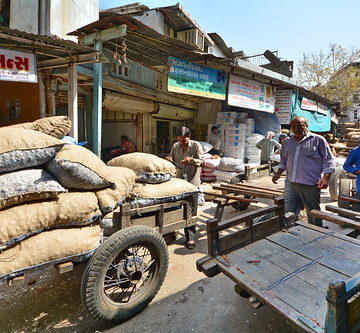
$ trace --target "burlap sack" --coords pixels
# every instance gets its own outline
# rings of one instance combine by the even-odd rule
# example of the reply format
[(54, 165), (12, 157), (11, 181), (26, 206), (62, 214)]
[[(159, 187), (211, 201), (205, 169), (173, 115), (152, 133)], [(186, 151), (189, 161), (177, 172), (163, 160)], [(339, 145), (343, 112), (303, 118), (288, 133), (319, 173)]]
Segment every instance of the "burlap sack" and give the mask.
[(169, 181), (165, 183), (159, 184), (143, 184), (137, 183), (134, 187), (132, 193), (135, 197), (140, 198), (162, 198), (175, 196), (183, 194), (188, 193), (198, 192), (198, 188), (190, 183), (184, 180), (178, 178), (174, 178)]
[(4, 128), (20, 128), (30, 130), (36, 130), (36, 126), (31, 122), (25, 122), (27, 123), (23, 123), (7, 126)]
[(76, 145), (66, 144), (46, 166), (46, 167), (51, 173), (65, 188), (72, 189), (81, 189), (88, 190), (105, 188), (110, 186), (114, 186), (114, 182), (109, 179), (110, 177), (106, 166), (96, 155), (86, 148)]
[(101, 233), (101, 229), (99, 225), (80, 228), (58, 229), (43, 232), (14, 245), (0, 253), (0, 279), (9, 274), (29, 268), (33, 268), (37, 266), (61, 259), (61, 258), (68, 259), (76, 255), (83, 255), (88, 253), (97, 248), (100, 242)]
[(124, 201), (127, 196), (131, 191), (135, 183), (136, 177), (137, 177), (134, 171), (130, 169), (121, 167), (113, 167), (107, 166), (108, 172), (110, 176), (110, 180), (115, 183), (116, 187), (115, 189), (109, 188), (103, 189), (96, 192), (100, 208), (103, 213), (106, 214), (112, 211), (120, 204)]
[(84, 225), (93, 223), (102, 216), (98, 206), (98, 201), (94, 192), (70, 192), (60, 194), (54, 200), (40, 201), (16, 206), (0, 211), (0, 248), (4, 248), (29, 236), (43, 231), (47, 229), (63, 226), (76, 225)]
[(39, 119), (33, 122), (34, 125), (36, 130), (49, 135), (56, 138), (61, 138), (68, 134), (71, 128), (71, 120), (66, 116), (54, 116), (52, 117), (48, 117)]
[(170, 180), (174, 176), (176, 175), (176, 169), (174, 165), (170, 162), (164, 159), (160, 158), (155, 155), (144, 153), (135, 152), (123, 155), (115, 158), (106, 163), (110, 166), (126, 167), (135, 171), (138, 175), (137, 182), (145, 183), (154, 184), (162, 183)]
[(1, 209), (25, 202), (40, 200), (56, 197), (57, 195), (66, 191), (51, 175), (44, 170), (40, 169), (26, 169), (0, 175), (0, 209)]
[(35, 131), (18, 128), (9, 128), (5, 127), (0, 129), (0, 172), (7, 172), (37, 166), (45, 163), (52, 159), (55, 155), (65, 144), (59, 140), (45, 134)]

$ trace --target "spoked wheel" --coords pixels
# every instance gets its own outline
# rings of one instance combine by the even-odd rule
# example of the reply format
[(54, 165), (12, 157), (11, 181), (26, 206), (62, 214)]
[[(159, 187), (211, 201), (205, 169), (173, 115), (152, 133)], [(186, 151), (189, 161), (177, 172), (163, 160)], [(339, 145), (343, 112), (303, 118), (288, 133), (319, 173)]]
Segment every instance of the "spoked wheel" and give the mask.
[(121, 322), (131, 318), (143, 310), (155, 296), (160, 288), (166, 276), (168, 265), (168, 252), (166, 244), (162, 236), (151, 228), (138, 226), (128, 228), (116, 232), (100, 245), (92, 257), (84, 273), (81, 289), (83, 303), (92, 316), (97, 319)]

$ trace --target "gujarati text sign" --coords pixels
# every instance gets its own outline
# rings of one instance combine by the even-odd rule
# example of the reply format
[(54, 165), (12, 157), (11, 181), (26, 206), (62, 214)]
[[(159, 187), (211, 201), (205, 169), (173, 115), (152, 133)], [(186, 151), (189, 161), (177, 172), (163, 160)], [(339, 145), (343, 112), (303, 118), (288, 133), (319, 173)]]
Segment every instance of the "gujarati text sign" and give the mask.
[(16, 51), (17, 50), (4, 49), (0, 48), (0, 80), (5, 81), (27, 82), (36, 83), (37, 81), (36, 65), (35, 58), (34, 54)]
[(169, 71), (168, 76), (168, 91), (206, 97), (215, 99), (224, 100), (226, 99), (226, 86), (227, 82), (226, 73), (212, 68), (187, 61), (174, 57), (169, 57), (168, 60)]
[(310, 99), (306, 98), (307, 97), (302, 97), (301, 104), (301, 109), (307, 110), (310, 111), (314, 111), (326, 116), (329, 115), (328, 108), (328, 107), (320, 103)]
[(235, 75), (230, 75), (229, 87), (228, 100), (228, 104), (233, 106), (246, 108), (266, 112), (273, 113), (275, 109), (275, 89), (269, 85), (263, 84), (250, 79), (248, 79)]

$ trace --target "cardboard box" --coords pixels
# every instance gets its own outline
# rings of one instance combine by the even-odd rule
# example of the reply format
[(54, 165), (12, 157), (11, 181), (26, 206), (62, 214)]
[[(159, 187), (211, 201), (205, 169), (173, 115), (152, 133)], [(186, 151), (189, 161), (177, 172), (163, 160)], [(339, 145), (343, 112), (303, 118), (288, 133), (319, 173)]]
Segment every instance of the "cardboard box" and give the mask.
[(225, 127), (226, 130), (231, 129), (237, 129), (246, 130), (247, 126), (246, 124), (240, 123), (236, 123), (232, 124), (226, 124)]

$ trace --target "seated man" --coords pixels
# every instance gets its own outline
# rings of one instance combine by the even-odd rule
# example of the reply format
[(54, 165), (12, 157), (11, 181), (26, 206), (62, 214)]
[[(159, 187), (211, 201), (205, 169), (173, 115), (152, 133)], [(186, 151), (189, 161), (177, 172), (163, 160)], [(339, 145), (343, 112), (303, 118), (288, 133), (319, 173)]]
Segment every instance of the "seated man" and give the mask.
[(117, 156), (128, 153), (135, 152), (135, 145), (130, 141), (126, 135), (122, 135), (124, 136), (121, 136), (121, 143), (120, 148), (116, 149), (111, 151), (110, 154), (114, 156)]

